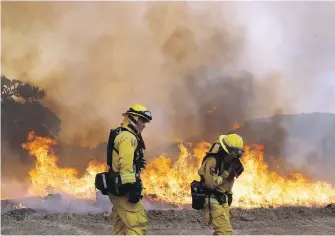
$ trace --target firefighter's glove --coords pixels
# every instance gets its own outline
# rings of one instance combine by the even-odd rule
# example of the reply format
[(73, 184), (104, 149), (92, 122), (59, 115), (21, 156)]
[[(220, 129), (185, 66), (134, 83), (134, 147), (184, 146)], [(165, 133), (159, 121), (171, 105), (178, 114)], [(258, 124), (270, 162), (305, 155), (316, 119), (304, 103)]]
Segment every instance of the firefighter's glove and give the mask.
[(243, 173), (244, 169), (244, 168), (240, 160), (241, 159), (235, 158), (234, 158), (231, 163), (231, 167), (232, 167), (231, 173), (229, 177), (232, 178), (237, 178)]
[(128, 202), (132, 203), (136, 203), (140, 201), (143, 197), (142, 192), (142, 188), (141, 184), (137, 182), (138, 183), (129, 184), (127, 187), (129, 191), (129, 193)]
[(237, 179), (244, 171), (244, 168), (240, 160), (241, 159), (236, 158), (234, 160), (233, 158), (232, 164), (233, 162), (233, 167), (235, 170), (236, 175)]

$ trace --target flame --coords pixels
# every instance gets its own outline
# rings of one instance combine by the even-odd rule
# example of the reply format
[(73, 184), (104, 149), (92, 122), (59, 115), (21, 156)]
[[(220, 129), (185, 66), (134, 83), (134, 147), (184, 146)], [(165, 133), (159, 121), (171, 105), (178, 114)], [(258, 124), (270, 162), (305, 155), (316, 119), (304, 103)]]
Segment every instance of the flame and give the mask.
[[(245, 208), (277, 206), (284, 205), (303, 205), (307, 206), (322, 205), (335, 201), (335, 189), (328, 183), (321, 181), (311, 181), (304, 177), (302, 173), (292, 173), (290, 178), (283, 178), (278, 173), (269, 171), (268, 167), (264, 161), (264, 145), (252, 145), (245, 148), (245, 154), (242, 160), (245, 170), (243, 174), (236, 181), (233, 189), (234, 195), (233, 206)], [(96, 192), (94, 188), (94, 180), (96, 173), (107, 170), (106, 165), (93, 162), (90, 162), (84, 175), (80, 177), (75, 169), (71, 168), (62, 168), (57, 165), (57, 158), (52, 149), (55, 141), (46, 137), (38, 137), (33, 132), (28, 135), (28, 142), (22, 145), (28, 150), (30, 155), (36, 158), (36, 166), (30, 172), (31, 186), (27, 195), (44, 196), (53, 192), (65, 193), (78, 198), (83, 198), (94, 199)], [(145, 196), (151, 200), (164, 201), (176, 205), (187, 205), (191, 203), (191, 199), (189, 186), (192, 181), (199, 178), (197, 171), (200, 165), (205, 152), (210, 148), (210, 143), (202, 142), (185, 146), (181, 142), (178, 144), (180, 151), (179, 158), (175, 161), (170, 157), (162, 155), (149, 162), (142, 175), (145, 191)]]
[(79, 178), (76, 170), (72, 168), (62, 168), (57, 165), (57, 159), (51, 147), (55, 144), (55, 140), (45, 137), (39, 137), (34, 134), (34, 132), (30, 132), (28, 136), (28, 142), (21, 146), (29, 151), (29, 155), (36, 157), (36, 166), (29, 173), (32, 184), (32, 186), (28, 191), (28, 195), (41, 196), (56, 192), (62, 192), (80, 198), (91, 198), (95, 194), (94, 183), (95, 175), (102, 170), (106, 169), (106, 165), (90, 162), (85, 174)]
[(303, 176), (303, 174), (295, 172), (290, 174), (289, 178), (285, 179), (278, 174), (279, 173), (269, 171), (268, 167), (264, 161), (264, 145), (253, 145), (245, 147), (246, 154), (243, 158), (242, 162), (245, 168), (245, 172), (238, 178), (234, 187), (235, 197), (238, 201), (234, 204), (241, 207), (250, 206), (255, 207), (289, 205), (320, 206), (335, 201), (335, 189), (328, 183), (324, 181), (312, 181)]
[(206, 151), (210, 148), (210, 143), (202, 142), (195, 145), (192, 155), (182, 143), (179, 143), (180, 155), (176, 162), (172, 162), (172, 158), (163, 155), (155, 159), (147, 165), (145, 171), (142, 175), (143, 183), (150, 193), (151, 198), (168, 202), (177, 205), (190, 204), (191, 200), (189, 187), (191, 182), (195, 179), (199, 179), (197, 172), (199, 166)]
[(240, 129), (240, 126), (236, 121), (233, 125), (232, 129), (235, 130)]
[[(263, 159), (264, 145), (254, 145), (245, 147), (246, 152), (242, 160), (245, 170), (241, 176), (236, 181), (233, 189), (234, 195), (234, 199), (233, 206), (242, 208), (278, 206), (285, 205), (302, 205), (306, 206), (323, 205), (335, 201), (335, 190), (330, 184), (320, 181), (313, 182), (304, 177), (302, 173), (291, 173), (291, 178), (287, 179), (282, 178), (278, 173), (269, 171), (267, 166)], [(187, 149), (181, 143), (179, 146), (181, 152), (178, 160), (173, 165), (172, 159), (165, 156), (161, 156), (148, 165), (143, 176), (145, 186), (156, 199), (180, 205), (186, 204), (190, 204), (191, 200), (189, 185), (193, 179), (199, 180), (197, 173), (198, 168), (206, 151), (211, 147), (209, 143), (203, 142), (195, 145), (192, 153), (188, 153)]]

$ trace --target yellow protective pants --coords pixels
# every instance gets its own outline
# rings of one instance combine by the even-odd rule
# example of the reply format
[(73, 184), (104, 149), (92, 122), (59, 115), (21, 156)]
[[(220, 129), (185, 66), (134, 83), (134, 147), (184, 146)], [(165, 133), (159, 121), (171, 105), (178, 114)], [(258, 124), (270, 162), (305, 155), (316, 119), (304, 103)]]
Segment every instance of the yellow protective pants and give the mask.
[(128, 196), (116, 196), (109, 194), (109, 197), (113, 205), (112, 214), (112, 235), (146, 235), (147, 229), (147, 224), (148, 222), (145, 210), (141, 199), (137, 204), (128, 202)]
[(232, 226), (230, 220), (230, 215), (228, 203), (223, 203), (225, 204), (220, 205), (216, 199), (212, 198), (210, 198), (210, 207), (209, 209), (208, 198), (206, 198), (206, 201), (204, 209), (205, 217), (206, 222), (207, 222), (212, 226), (214, 231), (212, 235), (233, 235), (233, 231)]

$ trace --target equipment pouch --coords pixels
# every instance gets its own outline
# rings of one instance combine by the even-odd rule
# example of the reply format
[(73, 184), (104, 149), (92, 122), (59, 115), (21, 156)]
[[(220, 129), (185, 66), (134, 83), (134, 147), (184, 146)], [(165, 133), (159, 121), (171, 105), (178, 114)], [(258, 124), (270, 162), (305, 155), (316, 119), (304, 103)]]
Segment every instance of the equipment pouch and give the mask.
[(126, 194), (125, 189), (125, 188), (122, 184), (121, 178), (119, 173), (115, 172), (114, 172), (110, 170), (109, 172), (109, 176), (110, 184), (108, 186), (109, 193), (110, 193), (116, 196), (124, 196)]
[(114, 172), (101, 172), (103, 173), (98, 173), (95, 178), (95, 187), (102, 192), (103, 195), (108, 195), (108, 193), (112, 194), (116, 196), (124, 196), (126, 193), (123, 185), (122, 184), (121, 179), (119, 174)]
[(99, 190), (100, 190), (103, 195), (108, 195), (108, 181), (109, 175), (108, 177), (108, 172), (104, 172), (96, 174), (95, 181), (95, 188)]
[(204, 208), (205, 202), (205, 198), (206, 196), (205, 191), (201, 185), (201, 182), (194, 180), (191, 184), (191, 188), (192, 204), (192, 208), (196, 210), (200, 210)]

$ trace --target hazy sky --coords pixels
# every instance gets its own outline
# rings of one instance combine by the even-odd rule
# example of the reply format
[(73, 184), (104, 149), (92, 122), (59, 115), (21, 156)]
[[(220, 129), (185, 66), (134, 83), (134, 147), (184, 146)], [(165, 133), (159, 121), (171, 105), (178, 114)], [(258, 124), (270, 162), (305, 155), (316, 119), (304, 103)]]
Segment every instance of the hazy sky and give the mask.
[(254, 73), (263, 73), (272, 69), (279, 69), (283, 74), (282, 80), (285, 88), (282, 96), (293, 96), (294, 112), (313, 112), (317, 111), (326, 112), (335, 112), (335, 30), (332, 29), (332, 24), (335, 20), (335, 2), (306, 2), (281, 2), (277, 3), (271, 2), (236, 3), (239, 18), (247, 28), (249, 39), (247, 43), (249, 47), (244, 58), (248, 62), (244, 63), (246, 67), (251, 66)]

